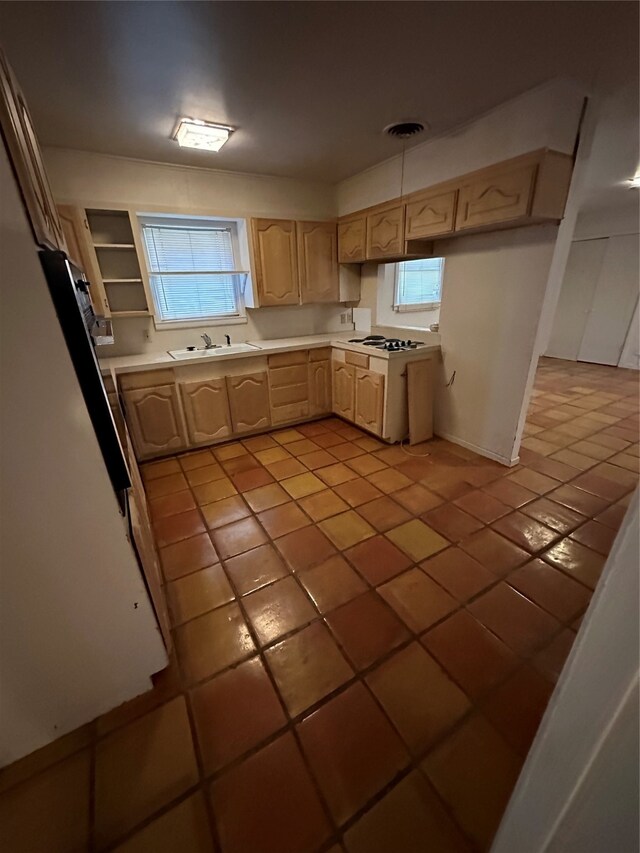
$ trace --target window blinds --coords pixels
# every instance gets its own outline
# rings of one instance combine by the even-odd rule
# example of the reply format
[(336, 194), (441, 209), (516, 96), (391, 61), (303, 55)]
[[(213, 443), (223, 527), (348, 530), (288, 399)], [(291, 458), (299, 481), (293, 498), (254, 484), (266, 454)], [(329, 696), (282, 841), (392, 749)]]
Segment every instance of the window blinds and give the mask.
[(442, 277), (444, 262), (444, 258), (429, 258), (402, 262), (398, 264), (395, 302), (394, 307), (396, 311), (412, 310), (432, 304), (438, 304), (441, 300)]
[(239, 315), (239, 274), (234, 273), (234, 259), (231, 229), (227, 227), (181, 225), (175, 222), (168, 224), (151, 224), (142, 222), (142, 232), (148, 258), (150, 282), (160, 320), (171, 321)]

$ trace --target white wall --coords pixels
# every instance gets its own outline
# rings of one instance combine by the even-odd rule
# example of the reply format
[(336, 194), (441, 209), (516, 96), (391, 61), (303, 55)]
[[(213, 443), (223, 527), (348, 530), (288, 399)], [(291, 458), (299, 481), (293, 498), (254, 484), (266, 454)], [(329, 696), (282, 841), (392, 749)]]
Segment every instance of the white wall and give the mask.
[[(444, 360), (436, 391), (435, 430), (441, 435), (509, 465), (517, 460), (518, 427), (533, 366), (537, 360), (535, 342), (558, 231), (554, 225), (456, 238), (438, 242), (437, 251), (445, 257), (445, 275), (439, 321)], [(406, 151), (403, 188), (405, 193), (544, 146), (571, 154), (574, 147), (584, 94), (568, 81), (554, 81), (504, 104), (454, 132), (430, 140)], [(341, 215), (400, 195), (401, 162), (398, 156), (338, 184), (338, 204)], [(381, 313), (379, 284), (373, 267), (364, 265), (360, 305)], [(402, 315), (402, 326), (414, 325), (410, 315)], [(457, 378), (449, 388), (444, 387), (455, 370)]]
[[(436, 392), (435, 433), (510, 465), (515, 461), (515, 439), (533, 353), (538, 321), (545, 293), (557, 231), (557, 226), (541, 226), (471, 236), (445, 241), (443, 250), (446, 273), (440, 317), (442, 364)], [(456, 376), (452, 385), (445, 388), (455, 370)]]
[(638, 684), (639, 662), (638, 607), (639, 592), (638, 577), (639, 548), (638, 497), (637, 491), (609, 556), (600, 581), (540, 727), (492, 847), (492, 853), (630, 853), (637, 853), (639, 846)]
[[(407, 150), (405, 158), (403, 192), (407, 193), (545, 146), (568, 154), (573, 151), (576, 131), (585, 93), (569, 81), (555, 80), (506, 103), (465, 125)], [(341, 215), (400, 196), (402, 164), (398, 155), (338, 184), (338, 210)]]
[(4, 149), (0, 144), (0, 339), (2, 402), (0, 409), (1, 446), (0, 655), (0, 767), (11, 762), (150, 688), (150, 675), (166, 666), (166, 656), (140, 570), (135, 559), (47, 287)]
[[(242, 218), (259, 217), (306, 219), (327, 219), (336, 215), (335, 187), (323, 183), (161, 164), (64, 149), (48, 148), (43, 152), (55, 199), (62, 203), (79, 203), (91, 207), (123, 205), (142, 211), (162, 208), (170, 212), (216, 215)], [(340, 324), (340, 314), (345, 307), (338, 305), (263, 308), (249, 310), (247, 324), (156, 331), (151, 318), (128, 318), (114, 321), (116, 344), (100, 348), (100, 354), (105, 357), (179, 348), (199, 342), (199, 334), (207, 330), (215, 340), (222, 342), (224, 334), (230, 334), (234, 342), (318, 333), (349, 328)]]

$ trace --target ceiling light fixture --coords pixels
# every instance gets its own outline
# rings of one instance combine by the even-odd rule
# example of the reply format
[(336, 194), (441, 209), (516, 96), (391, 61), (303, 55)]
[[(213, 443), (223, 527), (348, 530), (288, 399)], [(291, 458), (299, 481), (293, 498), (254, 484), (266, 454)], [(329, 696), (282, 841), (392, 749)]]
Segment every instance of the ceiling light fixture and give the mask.
[(212, 123), (197, 119), (182, 118), (174, 135), (178, 143), (182, 147), (218, 152), (227, 141), (235, 128), (228, 126)]
[(630, 188), (640, 188), (640, 173), (638, 173), (631, 179), (629, 179), (628, 184)]

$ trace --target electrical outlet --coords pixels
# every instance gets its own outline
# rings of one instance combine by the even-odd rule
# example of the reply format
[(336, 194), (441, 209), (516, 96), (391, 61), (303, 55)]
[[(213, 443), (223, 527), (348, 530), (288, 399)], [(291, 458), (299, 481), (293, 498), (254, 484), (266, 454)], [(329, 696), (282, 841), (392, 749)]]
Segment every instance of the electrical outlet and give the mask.
[(340, 322), (342, 325), (347, 324), (351, 322), (350, 317), (350, 312), (347, 311), (340, 314)]

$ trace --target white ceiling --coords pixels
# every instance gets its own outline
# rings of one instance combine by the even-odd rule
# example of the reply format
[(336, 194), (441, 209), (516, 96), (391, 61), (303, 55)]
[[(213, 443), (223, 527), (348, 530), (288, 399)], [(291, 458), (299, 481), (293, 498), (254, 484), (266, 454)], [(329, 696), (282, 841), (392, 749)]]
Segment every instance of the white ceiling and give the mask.
[[(429, 122), (431, 134), (439, 134), (552, 77), (570, 76), (589, 86), (606, 48), (610, 30), (625, 31), (637, 52), (638, 8), (634, 2), (558, 2), (0, 2), (0, 38), (27, 96), (41, 143), (158, 161), (336, 182), (398, 152), (400, 143), (382, 135), (381, 128), (394, 121), (413, 118)], [(181, 114), (238, 126), (230, 142), (217, 155), (180, 149), (170, 137)]]

